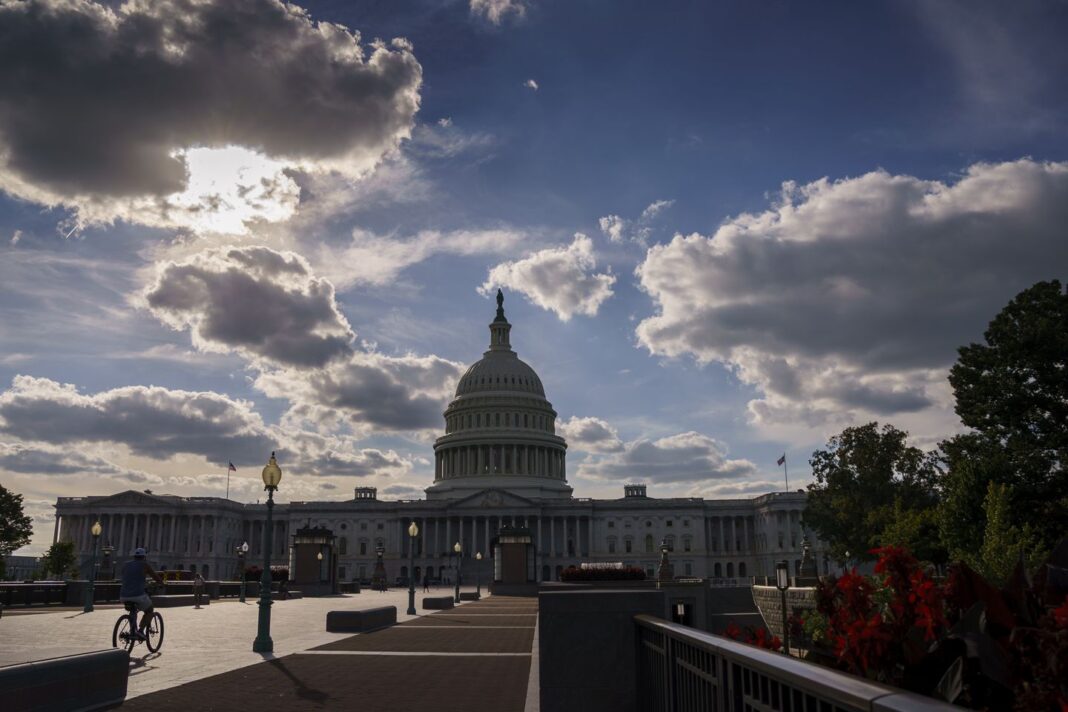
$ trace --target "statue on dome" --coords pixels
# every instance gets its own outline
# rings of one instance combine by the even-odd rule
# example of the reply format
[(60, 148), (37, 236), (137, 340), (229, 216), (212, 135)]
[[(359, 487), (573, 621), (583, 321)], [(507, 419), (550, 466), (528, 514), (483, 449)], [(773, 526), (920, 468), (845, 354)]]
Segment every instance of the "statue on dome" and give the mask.
[(496, 319), (504, 319), (503, 303), (504, 297), (501, 288), (498, 288), (496, 299), (497, 303), (497, 310)]

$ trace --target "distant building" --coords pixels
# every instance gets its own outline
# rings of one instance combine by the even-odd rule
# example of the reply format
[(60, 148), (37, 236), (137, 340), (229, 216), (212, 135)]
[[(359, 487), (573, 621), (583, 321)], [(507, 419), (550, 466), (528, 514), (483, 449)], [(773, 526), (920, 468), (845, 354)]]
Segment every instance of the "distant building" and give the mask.
[[(800, 565), (803, 535), (800, 520), (806, 497), (803, 491), (767, 494), (750, 499), (650, 498), (645, 484), (625, 485), (622, 499), (574, 498), (566, 477), (566, 441), (555, 432), (556, 415), (534, 370), (513, 352), (501, 293), (490, 331), (490, 348), (459, 380), (455, 398), (445, 410), (445, 434), (434, 443), (435, 475), (425, 500), (379, 501), (375, 488), (359, 487), (351, 501), (292, 502), (275, 506), (272, 559), (285, 562), (295, 530), (309, 524), (331, 530), (336, 538), (339, 580), (370, 578), (378, 546), (384, 547), (389, 578), (408, 576), (408, 525), (415, 520), (420, 528), (415, 555), (415, 576), (451, 577), (453, 542), (462, 543), (465, 572), (471, 572), (475, 553), (483, 552), (483, 580), (492, 567), (491, 546), (502, 525), (526, 527), (533, 536), (538, 580), (555, 580), (564, 568), (584, 562), (620, 562), (641, 567), (654, 577), (662, 540), (671, 545), (675, 576), (732, 579), (773, 574), (775, 562), (786, 558), (795, 574)], [(89, 528), (98, 518), (104, 527), (103, 543), (115, 547), (118, 561), (139, 545), (145, 547), (157, 567), (195, 571), (206, 577), (231, 578), (237, 569), (236, 547), (246, 540), (251, 548), (245, 560), (252, 565), (261, 557), (266, 505), (244, 504), (217, 497), (183, 497), (128, 491), (109, 496), (58, 498), (56, 539), (72, 539), (84, 558), (89, 556), (92, 544)], [(813, 548), (822, 573), (827, 567), (823, 544), (814, 540)]]

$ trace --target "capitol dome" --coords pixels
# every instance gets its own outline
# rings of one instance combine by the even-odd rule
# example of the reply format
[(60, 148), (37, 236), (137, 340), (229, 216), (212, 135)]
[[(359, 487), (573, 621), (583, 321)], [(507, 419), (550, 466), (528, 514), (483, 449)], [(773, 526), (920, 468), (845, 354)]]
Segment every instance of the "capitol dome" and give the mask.
[(534, 370), (519, 358), (510, 345), (511, 324), (505, 319), (502, 292), (498, 289), (496, 317), (490, 325), (490, 344), (482, 359), (473, 364), (458, 381), (455, 398), (444, 412), (446, 433), (435, 442), (435, 481), (426, 491), (429, 499), (461, 498), (485, 489), (501, 489), (531, 498), (570, 497), (572, 492), (566, 481), (566, 441), (554, 433), (556, 413), (546, 398), (542, 382)]

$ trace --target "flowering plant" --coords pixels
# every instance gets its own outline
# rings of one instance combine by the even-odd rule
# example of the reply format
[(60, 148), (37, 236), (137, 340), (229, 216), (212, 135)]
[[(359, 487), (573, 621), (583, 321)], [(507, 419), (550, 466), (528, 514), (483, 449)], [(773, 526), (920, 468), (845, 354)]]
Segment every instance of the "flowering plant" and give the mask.
[(763, 627), (757, 628), (748, 625), (742, 628), (731, 622), (725, 630), (725, 635), (734, 640), (753, 645), (764, 649), (777, 651), (782, 649), (782, 642), (780, 638), (772, 635)]

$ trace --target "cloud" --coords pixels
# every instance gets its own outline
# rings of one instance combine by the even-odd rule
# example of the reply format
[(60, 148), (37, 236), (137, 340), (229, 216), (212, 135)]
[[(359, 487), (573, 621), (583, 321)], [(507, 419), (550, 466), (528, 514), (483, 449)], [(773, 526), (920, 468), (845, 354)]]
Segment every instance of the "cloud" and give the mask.
[(487, 294), (499, 286), (519, 291), (535, 304), (556, 313), (561, 320), (567, 321), (577, 314), (595, 316), (601, 304), (613, 295), (612, 286), (617, 278), (612, 274), (592, 274), (596, 266), (592, 240), (583, 234), (576, 234), (570, 246), (547, 249), (535, 252), (520, 260), (498, 264), (489, 271), (487, 279), (479, 289), (480, 293)]
[(18, 245), (24, 233), (20, 230), (15, 230), (12, 235), (10, 239), (10, 245), (14, 246)]
[(622, 451), (624, 447), (616, 430), (603, 420), (593, 417), (586, 417), (580, 418), (573, 415), (569, 420), (560, 422), (557, 427), (558, 432), (568, 443), (570, 449), (596, 453), (609, 453)]
[(652, 224), (660, 213), (674, 205), (675, 200), (657, 200), (647, 206), (636, 220), (631, 221), (614, 214), (599, 218), (600, 229), (612, 243), (621, 243), (628, 240), (645, 245), (653, 231)]
[(362, 435), (374, 431), (440, 431), (443, 406), (452, 395), (466, 365), (434, 356), (390, 356), (374, 353), (357, 352), (345, 361), (334, 362), (316, 370), (279, 369), (265, 371), (256, 378), (254, 386), (269, 396), (288, 399), (292, 405), (286, 419), (290, 423), (306, 422), (318, 425), (345, 424)]
[(155, 475), (122, 467), (101, 457), (65, 448), (33, 446), (22, 443), (0, 443), (0, 470), (13, 473), (49, 476), (84, 475), (98, 475), (121, 481), (139, 484), (160, 484), (163, 480)]
[(134, 454), (162, 460), (183, 453), (199, 455), (216, 464), (262, 461), (264, 453), (277, 448), (277, 443), (248, 402), (236, 400), (214, 392), (193, 392), (150, 386), (127, 386), (83, 396), (73, 385), (17, 374), (9, 389), (0, 393), (0, 432), (30, 442), (66, 445), (81, 443), (108, 443), (125, 445)]
[[(155, 225), (197, 225), (197, 216), (217, 209), (213, 202), (247, 195), (238, 202), (256, 218), (273, 219), (271, 211), (293, 206), (293, 183), (280, 170), (339, 171), (354, 177), (368, 172), (409, 133), (419, 104), (422, 71), (407, 40), (362, 45), (360, 35), (339, 24), (313, 21), (304, 9), (275, 0), (161, 0), (113, 5), (90, 1), (40, 0), (0, 5), (0, 149), (0, 189), (38, 204), (73, 208), (78, 223), (105, 223), (120, 219)], [(240, 146), (265, 161), (241, 180), (230, 175), (223, 190), (185, 194), (191, 184), (212, 174), (199, 172), (194, 151), (228, 149)]]
[(755, 475), (757, 468), (752, 462), (742, 459), (727, 459), (724, 446), (710, 437), (691, 431), (654, 440), (640, 439), (627, 442), (618, 453), (580, 463), (577, 472), (579, 477), (601, 480), (621, 480), (630, 482), (669, 483), (689, 483), (710, 480), (741, 480)]
[(411, 485), (403, 484), (397, 484), (385, 487), (382, 491), (382, 494), (403, 499), (423, 498), (424, 492), (423, 488)]
[(231, 247), (205, 250), (179, 262), (168, 261), (158, 264), (156, 280), (142, 292), (144, 302), (156, 317), (176, 330), (190, 330), (197, 349), (215, 352), (237, 351), (247, 358), (263, 359), (287, 366), (316, 367), (351, 351), (350, 341), (356, 336), (335, 303), (333, 286), (327, 280), (315, 277), (306, 261), (294, 253), (277, 251), (264, 247)]
[(359, 284), (381, 286), (393, 283), (402, 271), (437, 254), (470, 255), (490, 255), (514, 253), (521, 243), (529, 242), (529, 234), (510, 228), (445, 231), (425, 230), (406, 238), (391, 235), (385, 236), (358, 229), (353, 231), (352, 240), (348, 245), (340, 248), (325, 244), (320, 246), (316, 260), (321, 273), (343, 290)]
[(494, 25), (500, 25), (508, 15), (512, 15), (518, 20), (524, 18), (526, 13), (526, 3), (522, 0), (469, 0), (470, 14), (483, 17)]
[(524, 86), (534, 91), (538, 91), (540, 87), (538, 83), (532, 78), (525, 80), (523, 86)]
[(1014, 294), (1036, 281), (1057, 276), (1054, 266), (1068, 264), (1068, 245), (1062, 230), (1068, 219), (1068, 163), (1041, 163), (1026, 159), (1013, 162), (972, 165), (952, 184), (877, 171), (855, 178), (784, 184), (780, 202), (762, 213), (740, 215), (726, 221), (711, 235), (677, 235), (670, 243), (652, 247), (636, 271), (642, 288), (654, 299), (659, 312), (638, 324), (637, 338), (651, 353), (724, 363), (763, 394), (748, 406), (756, 422), (817, 424), (946, 408), (945, 374), (960, 346), (979, 339), (987, 323)]

